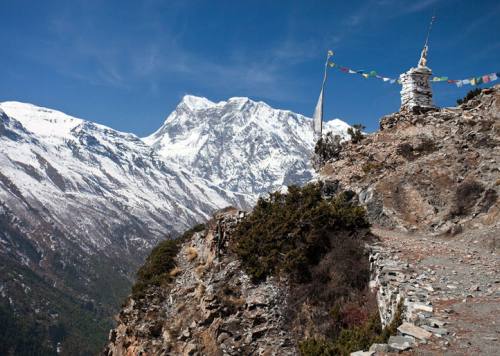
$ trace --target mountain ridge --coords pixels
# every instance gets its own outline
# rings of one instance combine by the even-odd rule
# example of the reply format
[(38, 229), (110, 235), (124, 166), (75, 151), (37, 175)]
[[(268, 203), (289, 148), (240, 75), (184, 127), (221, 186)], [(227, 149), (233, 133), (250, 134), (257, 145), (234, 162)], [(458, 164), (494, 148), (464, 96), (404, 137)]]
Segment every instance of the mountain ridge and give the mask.
[[(236, 97), (215, 103), (203, 98), (185, 96), (179, 105), (167, 118), (164, 123), (157, 131), (142, 139), (147, 143), (162, 157), (189, 169), (194, 174), (207, 179), (224, 188), (252, 194), (262, 194), (292, 183), (303, 184), (312, 179), (314, 173), (310, 164), (304, 157), (309, 157), (313, 149), (314, 139), (310, 119), (287, 110), (274, 109), (262, 102), (256, 102), (246, 97)], [(346, 138), (349, 125), (337, 119), (325, 123), (325, 131), (330, 130)], [(241, 172), (246, 172), (251, 178), (244, 182), (238, 181), (231, 176), (239, 177), (244, 176)], [(287, 152), (286, 159), (272, 159), (283, 155)], [(277, 182), (274, 184), (265, 184), (266, 181)], [(266, 121), (260, 118), (271, 118)], [(253, 140), (248, 140), (249, 135)]]
[[(50, 342), (52, 349), (61, 342), (63, 350), (74, 351), (81, 347), (98, 349), (118, 304), (128, 292), (135, 270), (150, 249), (169, 234), (177, 234), (197, 222), (206, 220), (214, 210), (232, 205), (247, 209), (254, 204), (259, 194), (270, 186), (277, 187), (287, 183), (303, 183), (304, 177), (289, 176), (286, 181), (279, 176), (259, 175), (260, 180), (246, 186), (224, 186), (198, 174), (184, 162), (174, 162), (165, 158), (134, 134), (120, 132), (109, 127), (71, 116), (59, 111), (13, 101), (0, 104), (0, 243), (3, 247), (0, 258), (2, 300), (17, 313), (33, 315), (33, 322), (52, 328), (61, 324), (61, 334)], [(305, 141), (283, 142), (277, 155), (270, 156), (273, 146), (272, 133), (263, 131), (260, 125), (244, 138), (251, 141), (253, 134), (265, 139), (268, 148), (255, 153), (256, 163), (267, 159), (293, 172), (295, 165), (307, 168), (311, 145), (296, 148)], [(227, 166), (217, 172), (230, 175), (233, 181), (252, 182), (251, 170), (243, 169), (224, 170)], [(244, 100), (238, 99), (228, 114), (227, 118), (238, 117)], [(291, 149), (304, 155), (289, 164), (287, 155)], [(260, 116), (261, 121), (272, 121), (274, 110), (267, 106), (268, 116)], [(212, 151), (204, 160), (214, 162), (218, 151)], [(296, 130), (311, 130), (305, 120)], [(225, 148), (238, 143), (227, 139)], [(206, 100), (197, 99), (206, 107), (210, 106)], [(181, 110), (186, 110), (185, 103), (180, 103)], [(206, 125), (209, 134), (215, 129)], [(225, 131), (224, 125), (214, 130)], [(186, 145), (179, 150), (187, 150), (190, 146)], [(238, 159), (230, 156), (227, 162)], [(72, 310), (78, 310), (76, 317)]]

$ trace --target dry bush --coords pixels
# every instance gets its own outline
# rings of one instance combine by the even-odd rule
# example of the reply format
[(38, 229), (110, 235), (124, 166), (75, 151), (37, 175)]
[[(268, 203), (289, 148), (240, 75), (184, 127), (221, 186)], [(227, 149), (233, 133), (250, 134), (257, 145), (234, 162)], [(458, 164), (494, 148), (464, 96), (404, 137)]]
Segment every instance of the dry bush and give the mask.
[(225, 286), (225, 287), (218, 291), (217, 295), (217, 299), (221, 302), (223, 313), (224, 315), (228, 315), (235, 314), (237, 311), (242, 309), (246, 302), (241, 296), (241, 291), (237, 287), (230, 285)]
[(373, 162), (366, 162), (366, 163), (362, 165), (362, 169), (365, 174), (373, 173), (374, 171), (378, 171), (384, 168), (384, 166), (383, 162), (379, 162), (375, 161)]
[(438, 149), (436, 144), (431, 138), (427, 137), (422, 137), (417, 145), (413, 146), (410, 144), (405, 142), (398, 145), (396, 149), (397, 154), (403, 157), (409, 161), (411, 161), (430, 153), (434, 152)]
[(452, 216), (456, 216), (465, 215), (469, 213), (471, 209), (476, 203), (480, 198), (484, 190), (483, 185), (476, 181), (472, 180), (466, 180), (461, 183), (456, 189), (454, 206), (452, 208), (450, 214)]

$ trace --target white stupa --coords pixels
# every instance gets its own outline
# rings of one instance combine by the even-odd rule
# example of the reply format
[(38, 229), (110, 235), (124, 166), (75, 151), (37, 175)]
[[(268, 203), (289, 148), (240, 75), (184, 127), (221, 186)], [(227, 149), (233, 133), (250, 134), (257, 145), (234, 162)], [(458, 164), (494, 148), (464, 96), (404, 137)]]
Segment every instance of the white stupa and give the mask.
[(432, 98), (432, 91), (429, 78), (432, 76), (432, 70), (427, 65), (427, 52), (428, 48), (426, 43), (423, 49), (421, 55), (417, 68), (411, 68), (406, 72), (400, 75), (400, 80), (402, 85), (401, 96), (401, 111), (419, 112), (429, 110), (435, 108)]

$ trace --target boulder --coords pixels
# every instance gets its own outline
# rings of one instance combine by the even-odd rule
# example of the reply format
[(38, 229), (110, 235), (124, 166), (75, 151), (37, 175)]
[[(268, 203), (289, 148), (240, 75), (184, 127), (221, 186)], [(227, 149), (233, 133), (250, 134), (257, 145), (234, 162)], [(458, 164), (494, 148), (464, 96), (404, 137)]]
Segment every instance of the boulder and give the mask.
[(415, 344), (414, 340), (412, 338), (401, 336), (391, 336), (388, 341), (389, 348), (390, 350), (388, 351), (396, 351), (394, 352), (404, 351), (409, 349), (413, 347)]
[(404, 335), (408, 335), (414, 337), (418, 339), (423, 340), (429, 339), (432, 335), (433, 334), (424, 329), (413, 324), (407, 322), (403, 322), (403, 324), (398, 327), (398, 331)]

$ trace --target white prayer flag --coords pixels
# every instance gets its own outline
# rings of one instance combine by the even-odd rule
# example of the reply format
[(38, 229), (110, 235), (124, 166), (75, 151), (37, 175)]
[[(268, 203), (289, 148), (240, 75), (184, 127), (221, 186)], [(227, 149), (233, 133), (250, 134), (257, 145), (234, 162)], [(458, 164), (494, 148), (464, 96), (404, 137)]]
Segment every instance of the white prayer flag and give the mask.
[(322, 87), (314, 113), (313, 118), (313, 129), (315, 134), (320, 135), (322, 134), (323, 109), (323, 87)]
[(327, 77), (327, 68), (330, 62), (329, 61), (330, 57), (334, 55), (333, 51), (329, 50), (327, 54), (327, 57), (325, 65), (324, 74), (323, 80), (319, 97), (315, 109), (313, 116), (313, 130), (315, 134), (321, 137), (322, 133), (323, 110), (323, 94)]

